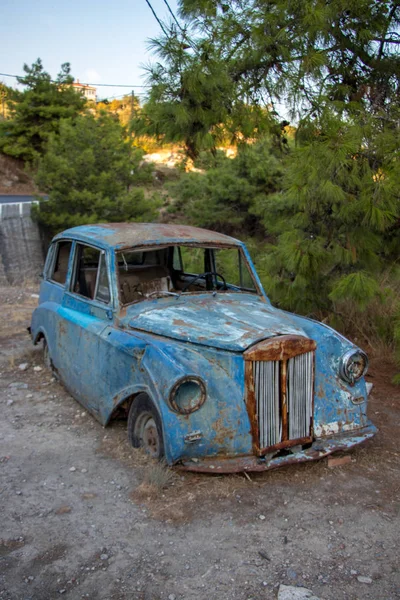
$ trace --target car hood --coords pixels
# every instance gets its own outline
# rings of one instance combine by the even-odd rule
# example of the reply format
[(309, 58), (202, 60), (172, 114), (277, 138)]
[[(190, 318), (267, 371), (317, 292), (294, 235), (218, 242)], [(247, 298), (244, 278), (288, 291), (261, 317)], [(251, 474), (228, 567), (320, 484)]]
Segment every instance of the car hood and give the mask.
[(127, 308), (126, 316), (121, 319), (121, 326), (127, 327), (183, 341), (233, 351), (243, 351), (258, 341), (279, 335), (292, 334), (306, 336), (304, 330), (294, 324), (289, 315), (261, 301), (260, 297), (247, 294), (227, 294), (221, 293), (216, 295), (208, 294), (161, 298), (143, 301)]

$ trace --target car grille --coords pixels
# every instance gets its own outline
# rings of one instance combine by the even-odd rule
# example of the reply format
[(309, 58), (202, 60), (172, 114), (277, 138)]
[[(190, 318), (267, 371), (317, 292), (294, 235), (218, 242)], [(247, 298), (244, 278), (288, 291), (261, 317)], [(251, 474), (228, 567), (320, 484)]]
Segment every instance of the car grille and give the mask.
[[(246, 368), (247, 403), (250, 419), (252, 423), (253, 443), (258, 454), (263, 454), (267, 450), (273, 448), (282, 448), (311, 440), (311, 433), (313, 409), (314, 367), (314, 356), (315, 342), (298, 336), (283, 336), (260, 344), (245, 354)], [(253, 358), (275, 358), (279, 360), (253, 360)], [(279, 352), (275, 351), (279, 345)]]

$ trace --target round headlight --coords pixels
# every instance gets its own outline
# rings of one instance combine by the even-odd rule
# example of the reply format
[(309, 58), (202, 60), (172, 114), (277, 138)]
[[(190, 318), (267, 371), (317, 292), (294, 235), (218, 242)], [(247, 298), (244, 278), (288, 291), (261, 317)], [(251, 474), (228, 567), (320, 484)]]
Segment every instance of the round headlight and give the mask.
[(194, 377), (186, 377), (177, 381), (170, 392), (170, 403), (174, 410), (182, 414), (189, 414), (199, 409), (205, 401), (206, 397), (206, 390), (204, 382), (200, 378)]
[(366, 354), (360, 350), (350, 350), (343, 356), (341, 360), (340, 371), (341, 376), (347, 381), (352, 384), (353, 384), (366, 374), (368, 367), (368, 359)]

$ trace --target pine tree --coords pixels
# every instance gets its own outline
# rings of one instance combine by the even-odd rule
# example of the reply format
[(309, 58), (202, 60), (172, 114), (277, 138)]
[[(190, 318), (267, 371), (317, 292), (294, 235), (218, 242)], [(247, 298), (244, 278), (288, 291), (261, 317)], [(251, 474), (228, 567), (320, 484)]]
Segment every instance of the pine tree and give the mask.
[(139, 185), (151, 180), (151, 167), (140, 167), (142, 152), (137, 149), (132, 149), (130, 142), (124, 135), (125, 131), (116, 117), (103, 113), (97, 118), (92, 115), (83, 115), (73, 119), (63, 120), (60, 124), (59, 134), (51, 134), (46, 153), (39, 161), (37, 174), (35, 180), (40, 190), (48, 194), (48, 200), (41, 200), (39, 208), (36, 212), (36, 218), (50, 235), (69, 227), (82, 224), (101, 222), (136, 221), (150, 221), (155, 219), (160, 202), (158, 197), (146, 197), (143, 190)]
[(215, 154), (217, 147), (223, 143), (257, 137), (268, 129), (271, 118), (270, 113), (255, 105), (248, 105), (238, 90), (229, 72), (229, 64), (225, 63), (220, 51), (211, 40), (203, 40), (194, 50), (185, 37), (182, 39), (174, 30), (171, 35), (153, 41), (153, 47), (162, 60), (148, 69), (151, 88), (149, 97), (142, 110), (132, 122), (131, 127), (136, 135), (154, 135), (161, 141), (169, 143), (183, 143), (187, 157), (195, 161), (202, 150), (208, 150)]
[(399, 139), (396, 120), (376, 119), (363, 113), (359, 119), (344, 119), (335, 111), (326, 109), (318, 120), (306, 123), (298, 135), (302, 142), (289, 158), (284, 169), (283, 188), (281, 193), (260, 199), (255, 209), (266, 229), (275, 236), (275, 241), (261, 261), (267, 287), (278, 302), (285, 307), (302, 312), (336, 313), (347, 302), (356, 304), (358, 310), (363, 310), (384, 291), (379, 283), (381, 272), (393, 271), (400, 249)]
[(269, 137), (252, 144), (240, 144), (236, 158), (231, 159), (220, 155), (217, 166), (212, 166), (204, 173), (193, 172), (183, 175), (179, 181), (170, 185), (170, 191), (175, 199), (172, 209), (196, 225), (213, 229), (229, 234), (248, 237), (248, 236), (264, 234), (265, 230), (253, 208), (264, 198), (280, 189), (282, 173), (281, 151), (272, 142)]
[(31, 67), (24, 65), (25, 76), (17, 79), (19, 83), (25, 86), (25, 91), (14, 90), (10, 96), (9, 103), (10, 114), (8, 119), (0, 124), (0, 151), (15, 157), (21, 158), (26, 161), (32, 161), (38, 158), (44, 151), (50, 135), (58, 132), (61, 120), (74, 117), (80, 113), (85, 105), (85, 99), (72, 88), (73, 79), (70, 73), (70, 63), (63, 64), (56, 80), (52, 81), (50, 75), (44, 71), (41, 59), (37, 60)]

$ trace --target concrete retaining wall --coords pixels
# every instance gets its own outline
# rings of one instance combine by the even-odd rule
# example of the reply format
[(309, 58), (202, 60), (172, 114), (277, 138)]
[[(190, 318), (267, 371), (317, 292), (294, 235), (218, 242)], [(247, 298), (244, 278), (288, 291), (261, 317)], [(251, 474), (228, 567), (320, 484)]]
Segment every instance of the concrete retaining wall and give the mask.
[(0, 284), (8, 284), (23, 283), (27, 281), (36, 281), (43, 268), (44, 260), (42, 244), (38, 226), (31, 218), (31, 209), (32, 203), (28, 202), (20, 203), (14, 203), (0, 204)]

